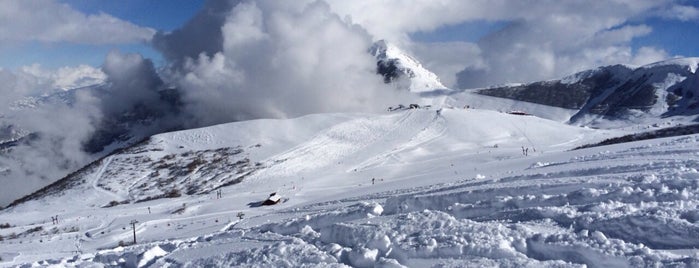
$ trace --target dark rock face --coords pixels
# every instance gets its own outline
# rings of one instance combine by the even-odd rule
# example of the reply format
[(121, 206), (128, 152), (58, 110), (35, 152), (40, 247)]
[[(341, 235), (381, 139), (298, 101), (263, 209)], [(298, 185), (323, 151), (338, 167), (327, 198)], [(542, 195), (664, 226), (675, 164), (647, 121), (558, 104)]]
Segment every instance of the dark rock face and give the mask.
[(569, 85), (563, 84), (558, 81), (550, 82), (538, 82), (530, 84), (518, 86), (508, 87), (491, 88), (478, 91), (480, 94), (503, 98), (513, 99), (523, 101), (571, 109), (578, 109), (582, 107), (590, 95), (590, 89), (578, 84)]
[(581, 109), (591, 97), (600, 95), (605, 89), (617, 85), (621, 82), (615, 73), (630, 73), (632, 70), (620, 65), (604, 67), (594, 71), (585, 78), (575, 83), (565, 83), (560, 80), (545, 81), (517, 86), (499, 87), (479, 90), (478, 93), (480, 94), (529, 102), (570, 109)]
[[(630, 109), (635, 109), (646, 112), (657, 102), (656, 89), (652, 86), (646, 83), (648, 80), (648, 76), (644, 75), (637, 79), (630, 79), (621, 85), (615, 88), (608, 96), (604, 97), (604, 91), (592, 96), (593, 97), (583, 108), (587, 108), (590, 113), (611, 116), (621, 116)], [(575, 122), (575, 116), (570, 120)]]
[(409, 69), (401, 68), (400, 63), (398, 59), (389, 57), (387, 53), (388, 47), (387, 49), (388, 44), (384, 40), (380, 40), (375, 43), (371, 48), (369, 52), (372, 55), (377, 59), (377, 68), (376, 73), (382, 76), (385, 84), (394, 82), (406, 76), (411, 77), (410, 72), (412, 71)]
[(390, 83), (399, 79), (404, 73), (398, 68), (396, 59), (382, 59), (377, 61), (377, 74), (381, 75), (384, 79), (384, 83)]
[[(415, 59), (402, 52), (396, 52), (394, 47), (394, 52), (389, 52), (389, 45), (383, 39), (374, 43), (369, 52), (376, 60), (377, 67), (376, 70), (376, 74), (381, 75), (383, 78), (384, 83), (389, 84), (393, 83), (398, 84), (400, 88), (411, 89), (411, 80), (417, 77), (420, 70), (416, 70), (411, 68), (422, 68)], [(435, 81), (435, 82), (441, 86), (441, 82)], [(417, 66), (410, 67), (412, 64), (417, 64)], [(401, 53), (401, 55), (396, 55), (396, 53)], [(406, 58), (410, 58), (410, 60), (406, 60)], [(423, 70), (424, 73), (428, 70)], [(402, 60), (400, 56), (403, 56)]]

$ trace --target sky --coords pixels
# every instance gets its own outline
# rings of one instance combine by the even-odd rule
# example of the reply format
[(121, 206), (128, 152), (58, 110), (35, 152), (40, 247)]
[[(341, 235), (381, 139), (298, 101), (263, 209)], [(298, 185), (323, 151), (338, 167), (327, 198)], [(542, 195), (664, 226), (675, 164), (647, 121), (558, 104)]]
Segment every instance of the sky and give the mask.
[[(360, 1), (347, 2), (328, 0), (331, 10), (341, 17), (347, 17), (370, 32), (372, 40), (389, 39), (418, 58), (450, 87), (476, 87), (501, 83), (534, 81), (540, 79), (549, 79), (602, 65), (619, 63), (638, 65), (676, 56), (699, 56), (699, 1), (622, 1), (599, 1), (592, 5), (583, 6), (582, 1), (541, 1), (528, 4), (523, 1), (470, 1), (433, 3), (429, 1), (408, 0)], [(0, 30), (0, 68), (14, 70), (37, 65), (49, 70), (85, 64), (97, 68), (103, 64), (107, 55), (114, 50), (124, 53), (137, 53), (154, 62), (157, 67), (170, 63), (152, 41), (153, 34), (175, 31), (193, 18), (207, 3), (203, 0), (176, 0), (168, 1), (146, 0), (105, 1), (95, 0), (5, 0), (0, 6), (4, 23)], [(529, 59), (510, 59), (524, 53), (537, 58), (538, 73), (521, 72), (492, 65), (528, 65)], [(615, 30), (620, 39), (606, 45), (602, 40), (579, 44), (581, 40), (588, 40)], [(41, 28), (60, 34), (64, 28), (84, 28), (85, 32), (42, 38)], [(26, 19), (38, 10), (45, 18), (36, 23)], [(578, 16), (578, 25), (566, 25), (566, 19)], [(592, 31), (581, 30), (586, 23), (592, 24)], [(512, 44), (524, 46), (526, 51), (518, 51)], [(620, 7), (617, 12), (606, 10), (604, 6), (611, 8)], [(414, 19), (413, 15), (422, 17), (419, 21)], [(498, 39), (493, 36), (504, 35), (508, 36)], [(117, 36), (120, 40), (108, 40)]]
[[(117, 49), (123, 52), (132, 52), (142, 54), (162, 64), (162, 56), (146, 42), (134, 42), (99, 44), (75, 42), (64, 40), (52, 42), (38, 42), (33, 39), (4, 46), (0, 45), (0, 67), (9, 68), (15, 68), (38, 63), (45, 67), (56, 68), (71, 65), (88, 64), (94, 66), (102, 65), (107, 54), (113, 49)], [(66, 1), (44, 1), (69, 5), (73, 9), (85, 15), (96, 15), (102, 13), (108, 14), (116, 18), (141, 26), (160, 31), (171, 31), (179, 27), (192, 17), (203, 5), (204, 0), (171, 0), (167, 1), (147, 0), (99, 1), (87, 0), (68, 0)], [(34, 1), (38, 6), (43, 1)]]
[[(5, 39), (0, 46), (0, 68), (13, 69), (35, 64), (54, 69), (66, 66), (85, 64), (97, 67), (101, 65), (109, 52), (115, 49), (126, 53), (138, 53), (160, 65), (166, 64), (161, 53), (150, 44), (148, 40), (122, 40), (114, 42), (96, 42), (92, 40), (76, 40), (69, 38), (58, 38), (51, 40), (40, 40), (34, 37), (18, 41), (3, 35), (0, 40)], [(43, 6), (62, 5), (73, 11), (78, 16), (96, 16), (107, 15), (114, 19), (152, 30), (167, 32), (175, 30), (183, 25), (203, 8), (205, 0), (174, 0), (168, 1), (146, 0), (105, 1), (101, 0), (31, 0), (23, 2), (26, 10)], [(699, 1), (677, 1), (668, 5), (684, 6), (684, 9), (671, 7), (626, 15), (625, 21), (611, 27), (622, 27), (628, 25), (646, 25), (651, 29), (647, 33), (634, 35), (628, 42), (630, 48), (637, 51), (644, 47), (652, 47), (663, 51), (666, 56), (699, 56), (699, 27), (697, 9)], [(443, 44), (463, 42), (476, 44), (482, 39), (522, 19), (525, 15), (511, 15), (475, 16), (465, 11), (465, 21), (446, 19), (428, 26), (409, 29), (401, 29), (411, 44), (405, 46), (410, 47), (416, 44)], [(374, 39), (395, 38), (394, 32), (383, 36), (373, 36)], [(428, 55), (418, 55), (434, 65), (439, 65)], [(15, 0), (8, 0), (0, 5), (5, 5), (7, 11)], [(483, 1), (473, 1), (474, 10), (487, 8), (478, 7)], [(382, 1), (389, 7), (402, 1)], [(563, 2), (556, 5), (564, 6), (578, 1)], [(55, 20), (59, 22), (64, 15), (55, 14)], [(3, 31), (17, 31), (21, 35), (22, 27), (16, 29)], [(384, 16), (384, 20), (394, 20), (393, 16)], [(461, 5), (457, 8), (469, 9), (469, 5)], [(406, 37), (399, 37), (397, 41), (405, 42)], [(365, 0), (355, 6), (366, 6)], [(414, 5), (418, 7), (431, 8), (426, 5)], [(11, 27), (13, 23), (7, 23), (5, 28)], [(27, 23), (17, 23), (21, 26), (27, 26)], [(374, 25), (382, 22), (369, 21)], [(10, 19), (14, 15), (5, 14)], [(499, 5), (497, 0), (492, 6)], [(341, 2), (338, 6), (348, 5)], [(527, 13), (526, 9), (519, 12)], [(53, 23), (47, 20), (47, 24)]]
[[(357, 112), (377, 112), (399, 103), (414, 103), (411, 95), (383, 83), (383, 78), (376, 74), (376, 60), (368, 52), (374, 42), (383, 39), (401, 48), (439, 76), (443, 84), (451, 88), (476, 88), (499, 84), (537, 81), (557, 78), (599, 66), (615, 64), (643, 65), (678, 56), (699, 56), (699, 1), (691, 0), (440, 0), (301, 0), (289, 1), (267, 0), (129, 0), (115, 1), (93, 0), (0, 0), (0, 139), (26, 133), (37, 133), (36, 139), (15, 148), (11, 155), (0, 154), (0, 180), (39, 185), (73, 171), (96, 158), (84, 145), (101, 138), (121, 116), (147, 113), (156, 117), (129, 125), (127, 129), (148, 135), (178, 128), (191, 128), (235, 121), (264, 118), (291, 118), (314, 113)], [(30, 109), (18, 107), (30, 97), (47, 96), (100, 82), (102, 91), (71, 90), (71, 102), (52, 101)], [(178, 102), (161, 96), (165, 89), (173, 90)]]

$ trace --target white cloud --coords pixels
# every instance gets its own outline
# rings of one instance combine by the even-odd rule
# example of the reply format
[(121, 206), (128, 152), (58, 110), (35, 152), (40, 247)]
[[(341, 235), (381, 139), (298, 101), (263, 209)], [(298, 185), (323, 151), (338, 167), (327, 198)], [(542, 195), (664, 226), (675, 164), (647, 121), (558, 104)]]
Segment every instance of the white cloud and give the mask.
[(441, 42), (437, 43), (414, 43), (408, 48), (421, 63), (429, 70), (439, 76), (443, 84), (448, 87), (454, 87), (456, 84), (456, 74), (460, 71), (468, 67), (473, 68), (482, 68), (485, 66), (480, 56), (481, 50), (477, 44), (468, 42)]
[[(88, 92), (75, 92), (74, 99), (69, 102), (50, 100), (36, 107), (13, 108), (18, 101), (27, 100), (27, 97), (36, 97), (57, 92), (53, 86), (61, 80), (56, 80), (57, 73), (78, 71), (83, 68), (94, 71), (94, 68), (84, 66), (75, 68), (68, 67), (53, 72), (35, 65), (25, 67), (15, 71), (0, 70), (0, 127), (21, 133), (36, 133), (36, 137), (19, 144), (10, 151), (0, 154), (0, 169), (8, 169), (9, 173), (0, 173), (0, 181), (13, 187), (0, 189), (0, 205), (5, 205), (9, 202), (58, 179), (88, 162), (92, 158), (81, 150), (83, 142), (94, 129), (94, 124), (101, 115), (99, 101)], [(17, 137), (1, 137), (5, 138), (19, 138)]]
[[(524, 82), (554, 78), (603, 64), (634, 64), (668, 54), (660, 48), (631, 49), (631, 41), (652, 32), (653, 28), (638, 21), (653, 16), (684, 20), (696, 18), (697, 8), (678, 4), (671, 0), (614, 0), (592, 1), (556, 1), (552, 0), (530, 1), (510, 0), (476, 1), (445, 0), (439, 1), (420, 0), (354, 1), (328, 0), (334, 11), (364, 26), (375, 39), (386, 38), (410, 48), (448, 84), (453, 80), (455, 66), (461, 66), (463, 71), (458, 74), (459, 87), (472, 87), (511, 82)], [(511, 23), (502, 30), (487, 35), (475, 44), (457, 42), (446, 47), (440, 44), (417, 44), (408, 37), (410, 33), (419, 31), (428, 32), (444, 26), (479, 21), (503, 21)], [(430, 50), (439, 46), (455, 53), (451, 58)], [(464, 60), (459, 65), (454, 58)]]
[(103, 13), (87, 15), (80, 12), (65, 4), (59, 3), (54, 0), (2, 0), (0, 4), (0, 42), (24, 42), (29, 41), (50, 42), (64, 42), (86, 44), (120, 44), (125, 43), (148, 42), (156, 32), (152, 29), (141, 27), (134, 24)]
[[(384, 84), (380, 76), (376, 74), (376, 62), (368, 52), (372, 42), (371, 37), (361, 28), (344, 21), (330, 10), (324, 2), (317, 2), (301, 5), (278, 5), (276, 1), (244, 2), (233, 8), (221, 26), (222, 50), (212, 54), (203, 53), (195, 58), (189, 58), (171, 78), (181, 87), (188, 111), (202, 124), (208, 124), (253, 118), (292, 117), (311, 113), (353, 111), (374, 111), (383, 110), (389, 105), (400, 103), (400, 96)], [(190, 51), (184, 48), (180, 51)]]
[(103, 83), (107, 78), (106, 74), (99, 69), (88, 65), (66, 66), (54, 70), (43, 68), (39, 63), (19, 68), (21, 72), (30, 74), (38, 78), (46, 80), (50, 85), (50, 89), (61, 89), (66, 90), (88, 86)]
[(634, 65), (640, 66), (668, 59), (670, 57), (667, 52), (662, 49), (651, 47), (640, 47), (633, 56), (633, 57), (629, 62)]
[(387, 0), (383, 1), (363, 0), (350, 1), (338, 0), (328, 0), (333, 10), (342, 16), (350, 17), (352, 21), (360, 24), (364, 27), (376, 38), (381, 39), (385, 38), (394, 41), (406, 41), (408, 33), (420, 31), (431, 31), (445, 25), (459, 24), (465, 22), (482, 20), (491, 21), (514, 21), (521, 20), (526, 21), (547, 20), (551, 23), (580, 27), (586, 26), (593, 32), (602, 28), (610, 28), (636, 15), (667, 6), (668, 0), (615, 0), (593, 1), (565, 1), (549, 0), (531, 1), (509, 0), (476, 0), (472, 1), (452, 0), (433, 1), (429, 0)]
[(682, 5), (677, 3), (676, 5), (672, 5), (668, 8), (662, 10), (658, 12), (660, 16), (669, 19), (675, 19), (683, 21), (688, 21), (699, 20), (699, 9), (693, 6)]
[[(133, 119), (127, 126), (142, 135), (173, 128), (169, 116), (177, 116), (170, 109), (168, 101), (161, 99), (158, 90), (162, 89), (162, 81), (155, 71), (152, 62), (137, 54), (125, 54), (113, 51), (107, 57), (103, 66), (99, 69), (84, 65), (54, 69), (46, 69), (38, 65), (25, 66), (15, 71), (0, 70), (0, 131), (0, 140), (20, 137), (14, 133), (37, 134), (34, 138), (20, 143), (9, 152), (0, 153), (0, 170), (8, 169), (10, 173), (0, 172), (0, 181), (17, 187), (0, 189), (0, 206), (54, 181), (92, 161), (96, 156), (85, 150), (101, 150), (102, 142), (110, 142), (108, 134), (99, 133), (113, 131), (107, 127), (121, 126), (114, 124), (122, 114), (136, 116), (150, 113), (152, 120), (162, 120), (157, 122), (146, 122)], [(58, 85), (67, 85), (74, 87), (95, 79), (105, 83), (97, 88), (84, 88), (65, 91)], [(93, 139), (97, 139), (96, 146), (87, 148)], [(16, 105), (21, 102), (28, 105)]]
[[(664, 49), (648, 47), (634, 50), (630, 44), (634, 39), (651, 33), (653, 29), (639, 20), (665, 10), (684, 10), (681, 17), (691, 17), (692, 9), (678, 6), (672, 0), (538, 1), (498, 0), (493, 1), (427, 0), (346, 1), (340, 0), (326, 0), (330, 9), (314, 15), (328, 20), (327, 28), (336, 26), (332, 37), (338, 40), (350, 40), (361, 35), (362, 46), (379, 39), (387, 39), (412, 52), (429, 68), (437, 73), (447, 85), (470, 87), (512, 82), (524, 82), (555, 78), (586, 69), (608, 64), (636, 64), (668, 56)], [(303, 1), (285, 2), (260, 0), (253, 2), (238, 1), (212, 2), (180, 31), (157, 38), (156, 42), (175, 65), (185, 67), (180, 74), (185, 89), (197, 88), (201, 91), (185, 90), (189, 103), (211, 109), (218, 106), (205, 104), (210, 96), (216, 101), (222, 97), (258, 101), (264, 104), (241, 101), (235, 109), (220, 103), (216, 114), (236, 114), (249, 119), (251, 110), (255, 110), (253, 117), (279, 117), (328, 110), (317, 106), (291, 107), (271, 96), (287, 96), (298, 87), (309, 88), (302, 93), (314, 92), (314, 86), (296, 82), (311, 78), (311, 73), (324, 74), (330, 69), (317, 67), (319, 62), (333, 66), (322, 57), (326, 45), (336, 45), (335, 56), (339, 62), (352, 65), (349, 61), (342, 61), (347, 54), (365, 61), (362, 68), (371, 68), (370, 59), (350, 51), (361, 51), (345, 43), (335, 44), (319, 34), (325, 28), (317, 26), (311, 18), (304, 20), (288, 20), (309, 10), (308, 6), (325, 6), (323, 1)], [(476, 43), (462, 42), (440, 43), (419, 43), (410, 39), (410, 33), (434, 30), (447, 25), (481, 21), (509, 21), (507, 26), (486, 36)], [(283, 72), (273, 68), (283, 62), (293, 63), (294, 67)], [(181, 40), (214, 40), (206, 45)], [(348, 81), (338, 78), (339, 89)], [(242, 88), (255, 88), (256, 94)], [(285, 24), (275, 23), (286, 17)], [(276, 81), (292, 81), (283, 84)]]

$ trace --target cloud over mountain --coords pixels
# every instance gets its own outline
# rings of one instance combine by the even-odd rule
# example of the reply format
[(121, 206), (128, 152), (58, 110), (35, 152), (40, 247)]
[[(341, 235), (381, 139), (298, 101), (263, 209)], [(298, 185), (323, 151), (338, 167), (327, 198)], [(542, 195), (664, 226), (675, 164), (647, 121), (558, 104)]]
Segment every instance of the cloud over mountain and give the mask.
[[(329, 6), (321, 1), (291, 5), (272, 1), (243, 2), (232, 6), (223, 19), (221, 12), (211, 14), (206, 11), (219, 6), (219, 2), (212, 1), (204, 10), (182, 29), (167, 35), (157, 35), (155, 42), (174, 63), (168, 79), (180, 88), (187, 111), (201, 124), (207, 124), (254, 118), (281, 118), (321, 112), (372, 111), (383, 110), (388, 105), (399, 102), (399, 94), (383, 84), (380, 76), (376, 75), (376, 61), (367, 53), (372, 44), (372, 37), (361, 27), (332, 13)], [(213, 43), (206, 46), (194, 41), (189, 47), (178, 40), (203, 38)], [(207, 32), (212, 36), (200, 36)]]
[[(461, 88), (478, 87), (501, 83), (534, 81), (553, 78), (602, 65), (623, 63), (641, 65), (664, 59), (670, 56), (663, 48), (633, 45), (632, 40), (652, 33), (653, 27), (644, 23), (645, 18), (658, 17), (668, 20), (698, 20), (699, 9), (680, 1), (548, 1), (529, 1), (509, 0), (487, 1), (399, 1), (352, 1), (328, 0), (332, 9), (342, 16), (346, 16), (364, 27), (377, 39), (388, 39), (412, 50), (424, 62), (438, 73), (447, 85)], [(477, 38), (476, 42), (463, 41), (426, 43), (412, 40), (412, 33), (439, 31), (441, 27), (482, 22), (501, 22), (505, 25), (500, 29)], [(445, 57), (440, 53), (432, 50), (444, 48), (452, 52), (452, 57)]]

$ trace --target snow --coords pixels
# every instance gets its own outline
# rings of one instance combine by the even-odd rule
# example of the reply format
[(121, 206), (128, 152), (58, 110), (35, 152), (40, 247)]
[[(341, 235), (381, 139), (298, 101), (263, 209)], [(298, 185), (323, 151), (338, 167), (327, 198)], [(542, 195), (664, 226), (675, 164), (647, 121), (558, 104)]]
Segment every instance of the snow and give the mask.
[(140, 267), (144, 267), (152, 264), (157, 258), (162, 257), (168, 254), (168, 252), (164, 250), (160, 247), (156, 246), (152, 248), (143, 253), (141, 257), (137, 266)]
[(275, 193), (275, 194), (269, 197), (268, 200), (272, 201), (273, 202), (279, 202), (281, 200), (281, 196)]
[(461, 90), (459, 91), (450, 91), (446, 97), (440, 98), (435, 98), (433, 94), (443, 94), (440, 92), (424, 92), (420, 95), (423, 96), (423, 103), (432, 105), (436, 107), (468, 108), (483, 109), (502, 112), (515, 111), (522, 111), (536, 116), (542, 118), (560, 122), (567, 122), (571, 116), (575, 114), (577, 110), (554, 107), (533, 103), (494, 97), (475, 93), (473, 90)]
[[(254, 120), (157, 135), (144, 144), (112, 155), (76, 174), (67, 188), (1, 211), (0, 223), (9, 223), (11, 227), (0, 229), (0, 266), (18, 266), (231, 267), (433, 267), (512, 266), (549, 267), (690, 266), (699, 264), (699, 163), (699, 135), (664, 138), (576, 150), (571, 148), (631, 133), (637, 129), (603, 130), (577, 127), (540, 117), (511, 115), (503, 112), (454, 105), (468, 101), (469, 92), (454, 92), (438, 114), (436, 108), (400, 111), (383, 114), (322, 114), (282, 120)], [(255, 167), (238, 183), (225, 184), (237, 169), (206, 169), (216, 165), (215, 154), (233, 163), (246, 158)], [(189, 171), (149, 177), (156, 169), (152, 162), (185, 166), (198, 157), (207, 162)], [(520, 109), (533, 114), (564, 114), (564, 110), (533, 105)], [(185, 190), (180, 197), (143, 200), (172, 187)], [(268, 197), (272, 191), (289, 200), (273, 206), (254, 206)], [(132, 245), (132, 220), (139, 221), (134, 225), (138, 244)], [(203, 185), (195, 195), (184, 193), (194, 185)], [(495, 100), (484, 98), (470, 102), (486, 104)], [(156, 181), (171, 178), (171, 182), (161, 185)], [(48, 219), (58, 215), (60, 221), (55, 224)], [(102, 207), (112, 201), (121, 203), (114, 206)], [(224, 194), (219, 198), (214, 194), (219, 188)], [(522, 154), (522, 147), (528, 148), (529, 155)]]

